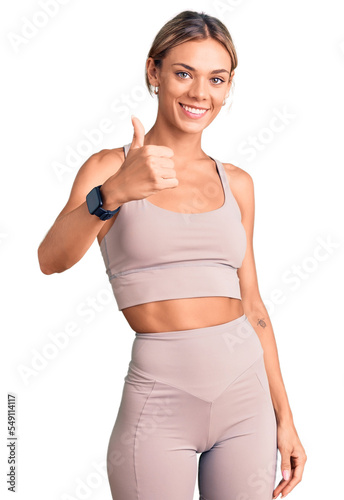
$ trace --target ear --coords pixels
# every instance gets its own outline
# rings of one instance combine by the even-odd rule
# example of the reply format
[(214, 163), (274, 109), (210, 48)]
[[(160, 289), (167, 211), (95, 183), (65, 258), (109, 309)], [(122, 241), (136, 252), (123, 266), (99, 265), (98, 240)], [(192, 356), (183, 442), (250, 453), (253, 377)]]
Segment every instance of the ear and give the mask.
[(227, 90), (227, 92), (228, 94), (230, 90), (233, 82), (233, 78), (235, 74), (235, 73), (234, 69), (231, 73), (229, 80)]
[(153, 57), (149, 57), (146, 62), (146, 69), (149, 81), (152, 86), (159, 86), (158, 73), (158, 69), (155, 65)]

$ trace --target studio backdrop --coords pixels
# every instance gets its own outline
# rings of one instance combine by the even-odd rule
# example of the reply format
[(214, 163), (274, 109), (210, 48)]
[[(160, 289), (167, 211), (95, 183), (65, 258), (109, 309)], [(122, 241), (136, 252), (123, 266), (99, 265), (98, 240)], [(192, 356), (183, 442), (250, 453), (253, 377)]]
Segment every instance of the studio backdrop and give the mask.
[(133, 137), (132, 114), (139, 118), (147, 132), (155, 121), (158, 103), (156, 96), (150, 96), (144, 83), (145, 60), (154, 35), (167, 20), (186, 8), (221, 18), (231, 33), (239, 57), (232, 91), (220, 114), (203, 133), (202, 149), (210, 156), (245, 169), (253, 178), (255, 194), (254, 250), (260, 294), (269, 313), (275, 333), (283, 378), (297, 429), (308, 456), (302, 483), (290, 493), (290, 498), (337, 498), (343, 439), (343, 326), (340, 321), (343, 301), (343, 138), (344, 38), (342, 1), (298, 2), (211, 0), (167, 3), (64, 0), (24, 0), (1, 4), (1, 51), (3, 66), (1, 85), (1, 199), (0, 244), (1, 287), (1, 498), (15, 498), (42, 500), (111, 499), (106, 470), (106, 449), (119, 405), (134, 334), (122, 314), (118, 311), (96, 239), (82, 259), (67, 271), (48, 275), (41, 272), (36, 250), (67, 201), (78, 170), (93, 153), (129, 144)]

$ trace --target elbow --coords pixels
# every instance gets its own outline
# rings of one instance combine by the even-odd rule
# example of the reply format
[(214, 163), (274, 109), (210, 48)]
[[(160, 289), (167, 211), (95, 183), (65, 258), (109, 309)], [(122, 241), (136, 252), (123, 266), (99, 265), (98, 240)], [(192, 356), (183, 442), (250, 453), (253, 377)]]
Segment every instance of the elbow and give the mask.
[(42, 243), (38, 248), (37, 253), (38, 261), (41, 272), (46, 275), (50, 275), (55, 273), (56, 271), (51, 268), (46, 261), (46, 259), (44, 259), (42, 248)]
[(47, 261), (46, 257), (44, 257), (44, 252), (42, 249), (42, 245), (40, 245), (37, 252), (38, 260), (40, 269), (43, 274), (47, 275), (51, 275), (57, 273), (61, 273), (69, 269), (73, 265), (66, 265), (58, 267), (54, 266), (51, 265), (51, 262)]
[(261, 315), (262, 314), (266, 314), (267, 310), (264, 303), (258, 292), (258, 295), (246, 297), (242, 299), (243, 307), (246, 315), (248, 316), (253, 314), (257, 314)]
[(48, 275), (54, 274), (54, 271), (53, 271), (49, 269), (44, 267), (40, 264), (40, 269), (43, 274)]

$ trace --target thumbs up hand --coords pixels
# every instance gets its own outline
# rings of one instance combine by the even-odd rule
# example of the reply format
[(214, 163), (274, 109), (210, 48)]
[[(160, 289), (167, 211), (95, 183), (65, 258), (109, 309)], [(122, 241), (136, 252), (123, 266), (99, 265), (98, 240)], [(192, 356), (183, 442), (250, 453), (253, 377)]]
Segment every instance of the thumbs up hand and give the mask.
[[(145, 133), (144, 126), (138, 118), (133, 115), (132, 122), (134, 128), (133, 139), (124, 162), (115, 175), (118, 186), (121, 186), (121, 192), (124, 197), (126, 202), (133, 200), (143, 199), (164, 189), (173, 188), (177, 186), (178, 182), (172, 158), (174, 155), (173, 149), (165, 146), (151, 145), (144, 145), (144, 137)], [(117, 188), (114, 185), (113, 189)]]

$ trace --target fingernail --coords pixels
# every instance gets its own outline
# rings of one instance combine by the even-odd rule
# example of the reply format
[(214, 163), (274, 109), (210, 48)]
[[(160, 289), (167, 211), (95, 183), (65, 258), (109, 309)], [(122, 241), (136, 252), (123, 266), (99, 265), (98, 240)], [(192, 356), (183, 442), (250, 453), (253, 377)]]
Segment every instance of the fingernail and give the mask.
[(282, 474), (283, 474), (283, 478), (286, 480), (289, 480), (290, 475), (290, 471), (288, 470), (284, 470)]

